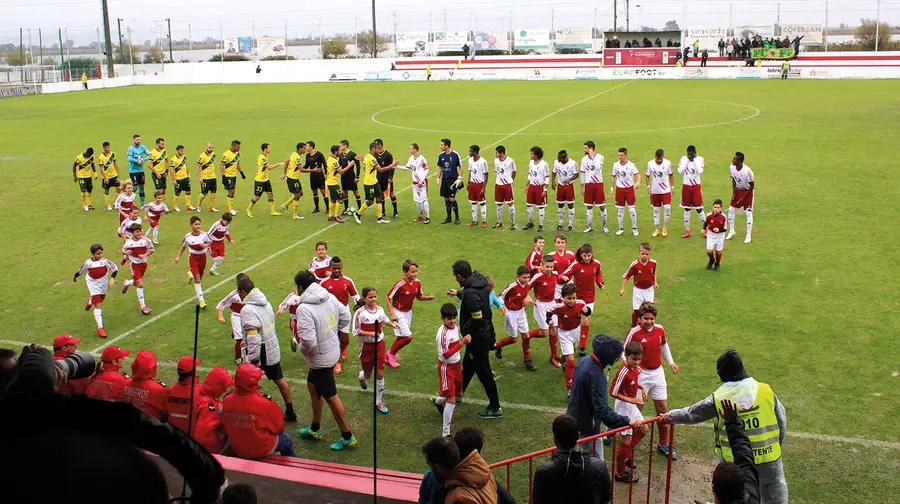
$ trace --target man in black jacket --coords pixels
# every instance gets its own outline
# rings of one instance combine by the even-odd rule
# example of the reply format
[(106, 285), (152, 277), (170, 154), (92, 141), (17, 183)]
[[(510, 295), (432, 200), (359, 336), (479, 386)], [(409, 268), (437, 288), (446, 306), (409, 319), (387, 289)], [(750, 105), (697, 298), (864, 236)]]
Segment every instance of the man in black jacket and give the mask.
[(735, 462), (721, 462), (714, 470), (712, 480), (712, 487), (715, 504), (759, 504), (761, 500), (759, 488), (759, 477), (754, 460), (753, 452), (749, 438), (745, 432), (743, 422), (738, 415), (737, 407), (730, 400), (722, 400), (723, 410), (721, 414), (724, 419), (728, 439)]
[(554, 441), (557, 448), (551, 459), (538, 467), (534, 475), (533, 504), (566, 504), (570, 503), (607, 504), (611, 496), (611, 483), (609, 472), (603, 460), (577, 449), (578, 431), (577, 421), (572, 416), (562, 415), (554, 420), (552, 426)]
[(478, 413), (479, 418), (490, 419), (498, 419), (503, 417), (496, 384), (490, 367), (489, 352), (495, 345), (495, 336), (492, 321), (490, 298), (490, 290), (486, 277), (477, 271), (473, 272), (470, 264), (463, 259), (453, 263), (452, 271), (455, 279), (462, 288), (448, 290), (449, 295), (458, 297), (461, 301), (459, 326), (460, 324), (460, 336), (471, 335), (472, 339), (466, 348), (462, 362), (463, 374), (463, 391), (467, 388), (473, 376), (477, 375), (488, 397), (489, 405)]

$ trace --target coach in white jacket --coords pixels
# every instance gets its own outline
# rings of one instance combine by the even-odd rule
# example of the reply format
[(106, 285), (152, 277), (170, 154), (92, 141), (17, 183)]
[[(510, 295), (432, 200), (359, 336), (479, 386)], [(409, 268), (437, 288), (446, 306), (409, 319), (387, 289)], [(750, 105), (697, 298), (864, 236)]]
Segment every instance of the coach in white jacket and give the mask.
[(333, 367), (340, 357), (340, 346), (349, 344), (349, 331), (351, 316), (349, 309), (316, 282), (316, 276), (310, 271), (301, 271), (294, 277), (300, 301), (296, 311), (298, 337), (301, 351), (309, 367), (307, 383), (313, 410), (313, 419), (309, 427), (300, 429), (299, 433), (302, 438), (317, 440), (321, 438), (321, 422), (323, 402), (327, 402), (342, 434), (341, 438), (330, 447), (335, 450), (341, 450), (354, 446), (357, 442), (350, 429), (342, 403), (338, 396), (333, 371)]
[(261, 368), (267, 377), (277, 386), (285, 404), (284, 421), (289, 422), (296, 422), (296, 415), (293, 408), (289, 384), (285, 380), (280, 362), (280, 348), (275, 329), (275, 315), (272, 307), (263, 292), (257, 288), (249, 277), (244, 276), (238, 280), (237, 285), (238, 293), (244, 306), (241, 312), (241, 321), (245, 339), (242, 351), (244, 361), (249, 362)]

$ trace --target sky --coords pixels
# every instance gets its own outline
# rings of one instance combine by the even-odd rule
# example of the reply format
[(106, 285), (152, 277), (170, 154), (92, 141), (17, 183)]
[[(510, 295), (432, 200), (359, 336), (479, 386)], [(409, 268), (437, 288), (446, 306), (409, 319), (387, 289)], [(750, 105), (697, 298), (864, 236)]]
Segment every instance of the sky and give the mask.
[[(165, 18), (171, 18), (173, 38), (198, 40), (208, 37), (219, 38), (220, 30), (225, 37), (263, 35), (291, 37), (322, 34), (350, 33), (370, 27), (372, 20), (371, 2), (367, 0), (330, 0), (326, 2), (274, 0), (109, 0), (110, 20), (113, 39), (117, 38), (116, 19), (122, 18), (124, 33), (130, 28), (135, 43), (155, 39), (165, 32)], [(613, 27), (613, 0), (594, 1), (564, 0), (456, 0), (450, 4), (433, 0), (376, 0), (378, 33), (391, 33), (395, 22), (397, 31), (494, 29), (586, 27), (592, 25), (605, 30)], [(774, 23), (780, 18), (781, 23), (825, 23), (825, 0), (791, 0), (630, 0), (630, 25), (633, 30), (642, 25), (661, 28), (667, 20), (676, 20), (680, 26), (728, 26), (730, 19), (733, 26)], [(0, 0), (0, 43), (18, 43), (19, 28), (25, 28), (25, 45), (30, 28), (33, 45), (37, 45), (37, 33), (40, 28), (47, 39), (55, 37), (59, 28), (65, 28), (69, 38), (80, 45), (97, 40), (97, 29), (102, 27), (101, 0)], [(860, 18), (876, 18), (877, 0), (829, 0), (828, 25), (858, 24)], [(900, 25), (900, 0), (883, 0), (880, 7), (881, 19), (893, 25)], [(625, 27), (625, 0), (618, 0), (619, 25)]]

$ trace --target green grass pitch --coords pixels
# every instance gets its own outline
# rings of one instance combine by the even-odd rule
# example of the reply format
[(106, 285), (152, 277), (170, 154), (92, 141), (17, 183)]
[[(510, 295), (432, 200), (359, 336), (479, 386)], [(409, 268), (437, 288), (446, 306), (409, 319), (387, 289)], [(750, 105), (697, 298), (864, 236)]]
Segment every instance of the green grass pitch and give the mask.
[[(606, 180), (618, 146), (626, 146), (640, 170), (660, 147), (675, 164), (688, 144), (695, 144), (708, 163), (703, 182), (705, 202), (730, 196), (728, 168), (733, 151), (742, 150), (757, 179), (754, 243), (742, 244), (743, 216), (737, 218), (738, 237), (727, 243), (721, 274), (707, 272), (696, 216), (692, 222), (695, 238), (681, 240), (682, 213), (674, 207), (669, 238), (651, 239), (652, 217), (646, 191), (638, 191), (639, 237), (580, 233), (585, 221), (582, 205), (577, 205), (576, 232), (568, 234), (571, 249), (589, 240), (603, 266), (608, 288), (599, 293), (591, 328), (624, 338), (629, 324), (631, 298), (617, 296), (619, 279), (644, 240), (652, 242), (659, 266), (658, 321), (666, 327), (681, 374), (668, 377), (673, 408), (698, 400), (716, 388), (715, 359), (725, 347), (739, 349), (751, 375), (772, 385), (788, 410), (789, 437), (784, 451), (792, 503), (894, 502), (900, 490), (900, 435), (895, 423), (900, 416), (898, 254), (894, 237), (898, 192), (892, 176), (900, 102), (895, 81), (614, 82), (465, 82), (139, 87), (1, 100), (0, 110), (0, 274), (5, 292), (0, 305), (6, 340), (48, 343), (56, 333), (68, 332), (84, 339), (82, 350), (101, 347), (91, 315), (82, 310), (87, 288), (70, 280), (93, 242), (104, 243), (108, 256), (117, 260), (116, 217), (103, 209), (102, 191), (95, 187), (93, 213), (83, 213), (71, 174), (72, 159), (85, 148), (109, 140), (122, 161), (133, 133), (185, 146), (190, 160), (211, 140), (220, 154), (235, 137), (243, 142), (244, 165), (251, 173), (260, 142), (273, 144), (272, 160), (286, 159), (297, 141), (314, 139), (322, 151), (345, 137), (358, 152), (379, 136), (398, 160), (405, 161), (407, 146), (416, 141), (434, 167), (440, 138), (448, 135), (461, 155), (475, 142), (490, 156), (499, 140), (523, 168), (531, 145), (542, 145), (549, 160), (563, 147), (580, 160), (583, 141), (593, 139), (606, 159)], [(217, 324), (213, 306), (231, 288), (233, 275), (254, 265), (250, 275), (275, 305), (291, 290), (293, 274), (309, 262), (315, 241), (326, 240), (358, 287), (374, 285), (381, 296), (398, 277), (403, 258), (417, 259), (425, 292), (438, 294), (438, 301), (415, 304), (414, 342), (401, 353), (402, 369), (386, 371), (390, 415), (378, 417), (378, 467), (422, 472), (421, 443), (440, 432), (439, 417), (423, 396), (436, 392), (434, 336), (445, 291), (454, 285), (449, 265), (461, 257), (505, 286), (531, 247), (532, 233), (441, 226), (443, 205), (432, 185), (433, 225), (412, 225), (415, 210), (409, 190), (399, 195), (401, 218), (388, 225), (348, 223), (327, 228), (323, 213), (310, 218), (310, 192), (301, 202), (306, 221), (269, 216), (263, 201), (252, 221), (243, 214), (252, 193), (252, 180), (239, 181), (233, 233), (238, 246), (229, 247), (221, 278), (206, 277), (208, 309), (200, 315), (200, 355), (205, 367), (221, 364), (232, 369), (230, 327)], [(163, 217), (157, 253), (151, 258), (146, 293), (153, 316), (140, 315), (134, 294), (111, 291), (103, 308), (107, 330), (125, 349), (152, 348), (167, 364), (192, 350), (193, 290), (185, 282), (184, 266), (170, 263), (189, 224), (184, 212)], [(547, 342), (535, 343), (536, 373), (523, 370), (519, 347), (508, 347), (501, 362), (492, 358), (506, 417), (489, 423), (474, 417), (483, 394), (476, 380), (454, 418), (454, 428), (477, 426), (487, 433), (486, 459), (492, 462), (551, 445), (550, 420), (566, 404), (563, 374), (546, 363)], [(344, 373), (337, 379), (360, 445), (349, 453), (331, 453), (326, 442), (296, 441), (299, 457), (372, 465), (373, 419), (370, 394), (357, 392), (355, 340)], [(707, 477), (712, 466), (712, 432), (707, 427), (678, 429), (675, 481), (682, 495), (709, 500)], [(310, 419), (303, 358), (289, 352), (287, 318), (278, 323), (285, 372), (290, 379), (301, 425)], [(523, 174), (516, 189), (520, 225), (525, 217)], [(327, 412), (323, 424), (328, 440), (339, 435)], [(277, 203), (288, 198), (283, 183), (274, 182)], [(162, 365), (159, 378), (171, 383), (176, 372)], [(397, 188), (408, 186), (410, 174), (399, 171)], [(547, 212), (547, 228), (555, 227), (555, 207)], [(515, 494), (524, 496), (520, 469)], [(461, 217), (466, 222), (470, 206), (462, 202)], [(216, 217), (204, 212), (204, 228)], [(495, 219), (489, 190), (489, 221)]]

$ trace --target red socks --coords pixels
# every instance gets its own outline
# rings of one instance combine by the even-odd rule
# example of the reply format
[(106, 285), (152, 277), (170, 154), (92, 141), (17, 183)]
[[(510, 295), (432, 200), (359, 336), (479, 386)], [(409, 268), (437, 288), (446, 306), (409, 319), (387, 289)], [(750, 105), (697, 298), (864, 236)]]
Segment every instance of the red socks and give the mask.
[(719, 251), (715, 253), (715, 263), (718, 264), (720, 263), (723, 255), (723, 253)]
[(522, 340), (523, 356), (523, 361), (527, 361), (531, 359), (530, 352), (530, 339), (528, 338), (523, 338)]
[(575, 363), (574, 358), (565, 361), (565, 372), (566, 386), (568, 391), (571, 391), (572, 383), (574, 377), (575, 367)]
[(659, 437), (658, 444), (669, 444), (669, 434), (670, 430), (669, 425), (663, 425), (661, 422), (659, 425)]
[(550, 356), (551, 360), (557, 359), (558, 355), (558, 346), (559, 340), (558, 335), (551, 334), (549, 338), (550, 350)]
[(631, 327), (636, 327), (638, 324), (638, 310), (633, 310), (632, 314)]
[(628, 460), (634, 460), (635, 447), (638, 446), (644, 435), (641, 431), (633, 429), (630, 443), (626, 444), (623, 440), (616, 455), (616, 461), (615, 474), (618, 476), (622, 476), (628, 469), (626, 465)]
[(242, 340), (235, 340), (234, 347), (234, 359), (238, 359), (242, 358), (241, 348), (242, 344)]
[(541, 330), (537, 329), (533, 329), (535, 330), (531, 330), (525, 335), (529, 338), (538, 338), (545, 337), (541, 335)]
[(585, 350), (587, 341), (589, 334), (590, 327), (582, 325), (580, 328), (580, 332), (579, 349), (581, 350)]
[(396, 337), (390, 348), (390, 353), (396, 356), (399, 351), (404, 347), (411, 343), (412, 339), (411, 337)]
[(516, 342), (516, 338), (510, 337), (508, 336), (496, 342), (495, 345), (496, 348), (502, 348), (509, 345), (513, 344)]

